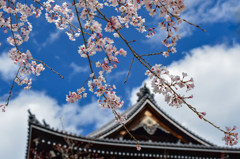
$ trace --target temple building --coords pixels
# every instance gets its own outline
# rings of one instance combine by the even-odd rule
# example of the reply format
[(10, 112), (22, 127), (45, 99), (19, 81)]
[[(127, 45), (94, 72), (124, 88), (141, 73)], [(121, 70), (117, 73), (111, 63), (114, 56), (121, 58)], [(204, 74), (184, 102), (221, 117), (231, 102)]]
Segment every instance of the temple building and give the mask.
[(158, 107), (154, 99), (154, 96), (145, 85), (138, 94), (138, 102), (122, 114), (128, 116), (124, 124), (127, 128), (139, 142), (141, 149), (139, 152), (136, 148), (136, 142), (129, 135), (120, 123), (113, 120), (85, 137), (71, 134), (53, 129), (44, 120), (41, 124), (29, 110), (29, 118), (28, 139), (26, 155), (26, 159), (45, 158), (59, 159), (64, 158), (85, 159), (85, 158), (128, 159), (137, 158), (142, 159), (146, 158), (171, 159), (221, 159), (225, 158), (234, 159), (240, 159), (240, 148), (234, 148), (216, 146), (191, 132), (187, 129), (171, 118)]

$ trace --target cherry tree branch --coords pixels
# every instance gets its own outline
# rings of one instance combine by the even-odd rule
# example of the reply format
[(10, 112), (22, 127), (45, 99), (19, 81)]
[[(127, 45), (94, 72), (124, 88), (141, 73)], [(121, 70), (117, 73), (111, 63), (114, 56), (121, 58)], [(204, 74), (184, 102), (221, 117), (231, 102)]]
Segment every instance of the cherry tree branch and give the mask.
[(43, 61), (35, 59), (31, 59), (34, 61), (40, 62), (41, 63), (53, 72), (58, 75), (63, 79), (64, 79), (64, 75), (63, 77), (61, 74), (54, 70), (45, 63)]
[(3, 110), (4, 110), (6, 106), (8, 106), (11, 96), (12, 92), (15, 82), (15, 80), (18, 76), (18, 74), (21, 68), (21, 65), (18, 69), (18, 70), (15, 76), (13, 81), (12, 82), (12, 83), (9, 93), (6, 104), (4, 105)]
[(173, 17), (177, 19), (177, 20), (181, 20), (180, 19), (189, 24), (196, 27), (205, 32), (207, 31), (200, 26), (195, 24), (194, 24), (190, 22), (185, 19), (181, 18), (176, 15), (172, 14), (160, 0), (157, 1), (160, 2), (161, 5), (165, 8), (168, 13), (169, 14)]
[[(134, 51), (125, 38), (121, 35), (119, 31), (115, 29), (116, 33), (118, 33), (118, 34), (128, 47), (131, 51), (134, 57), (136, 57), (140, 63), (146, 67), (153, 75), (160, 79), (160, 78), (156, 73), (151, 70), (151, 67), (153, 67), (149, 64), (148, 63), (146, 64), (143, 62), (147, 62), (141, 58), (141, 55), (139, 55)], [(174, 94), (180, 98), (187, 107), (191, 109), (196, 115), (200, 116), (201, 115), (197, 110), (196, 112), (196, 108), (187, 103), (176, 91), (172, 89), (172, 88), (169, 84), (165, 83), (164, 84), (166, 85), (172, 90)], [(225, 133), (226, 134), (232, 135), (230, 134), (232, 133), (230, 133), (226, 131), (225, 131), (218, 126), (217, 126), (204, 117), (202, 117), (203, 120), (219, 130)], [(107, 18), (101, 11), (97, 9), (97, 10), (104, 18), (107, 22), (110, 22)]]
[(131, 68), (134, 61), (134, 57), (133, 55), (132, 61), (129, 68), (127, 76), (124, 82), (125, 85), (126, 81), (127, 83), (128, 77), (130, 73)]
[(139, 55), (139, 57), (147, 56), (158, 55), (162, 54), (164, 52), (162, 51), (160, 52), (156, 52), (149, 54), (147, 54)]
[[(139, 142), (138, 141), (131, 133), (127, 128), (123, 122), (120, 122), (123, 127), (130, 136), (132, 139), (136, 141), (137, 145), (139, 145)], [(76, 14), (77, 16), (78, 21), (81, 31), (83, 30), (83, 28), (79, 17), (78, 12), (76, 5), (74, 5)], [(112, 111), (115, 116), (115, 118), (119, 120), (119, 121), (121, 120), (121, 116), (116, 112), (116, 110), (111, 107)], [(94, 72), (92, 68), (91, 61), (89, 56), (87, 52), (87, 56), (89, 64), (91, 71), (91, 73), (95, 73)], [(87, 43), (85, 39), (84, 33), (82, 32), (82, 35), (84, 42), (85, 47), (87, 48)], [(106, 100), (108, 98), (103, 94), (103, 96)], [(95, 75), (93, 75), (93, 78), (96, 79)], [(76, 3), (75, 0), (73, 0), (74, 4)]]
[[(74, 5), (75, 10), (77, 17), (80, 28), (82, 35), (85, 47), (86, 48), (87, 48), (87, 44), (83, 30), (83, 28), (80, 20), (78, 11), (76, 5)], [(94, 73), (91, 62), (90, 58), (87, 52), (87, 56), (89, 64), (91, 71), (91, 73)], [(74, 4), (76, 4), (75, 0), (73, 0)]]

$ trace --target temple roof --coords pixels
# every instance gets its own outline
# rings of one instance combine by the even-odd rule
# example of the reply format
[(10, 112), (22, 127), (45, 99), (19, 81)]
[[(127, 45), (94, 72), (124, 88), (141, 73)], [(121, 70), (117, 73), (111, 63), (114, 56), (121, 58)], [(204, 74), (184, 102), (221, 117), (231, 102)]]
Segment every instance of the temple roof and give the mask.
[[(181, 137), (184, 139), (178, 138), (184, 143), (200, 144), (201, 145), (209, 146), (214, 145), (207, 141), (196, 135), (192, 132), (182, 126), (176, 121), (170, 117), (162, 110), (157, 105), (153, 97), (148, 88), (144, 86), (138, 94), (139, 99), (137, 103), (125, 111), (122, 115), (126, 115), (127, 117), (125, 124), (131, 132), (131, 128), (134, 132), (137, 128), (143, 127), (148, 133), (142, 135), (148, 135), (150, 139), (155, 139), (154, 135), (157, 136), (162, 135), (166, 138), (169, 137), (173, 139), (168, 141), (172, 141), (177, 137)], [(111, 121), (95, 131), (86, 136), (86, 137), (103, 139), (104, 138), (111, 138), (122, 137), (115, 134), (123, 132), (122, 125), (114, 120)], [(153, 129), (158, 129), (159, 131), (157, 134), (150, 131)], [(155, 124), (150, 125), (149, 128), (145, 128), (150, 124), (146, 123), (147, 122), (155, 122)], [(139, 122), (140, 119), (147, 121)], [(155, 141), (160, 141), (165, 142), (160, 139)], [(174, 134), (171, 137), (170, 134)], [(141, 130), (137, 131), (140, 132)], [(136, 126), (131, 126), (134, 125)]]
[(114, 156), (117, 158), (122, 158), (121, 156), (125, 156), (124, 158), (131, 158), (137, 156), (142, 156), (139, 158), (153, 157), (174, 158), (179, 157), (197, 158), (201, 156), (203, 159), (208, 158), (219, 158), (220, 155), (227, 154), (231, 157), (236, 158), (240, 158), (240, 148), (230, 148), (217, 146), (201, 138), (185, 128), (171, 118), (157, 106), (152, 95), (147, 87), (145, 85), (138, 95), (139, 99), (137, 103), (125, 111), (122, 115), (127, 115), (127, 119), (125, 125), (132, 134), (138, 139), (142, 149), (140, 152), (136, 150), (136, 142), (127, 136), (127, 133), (122, 133), (124, 130), (119, 122), (113, 120), (108, 123), (99, 129), (91, 133), (85, 137), (71, 134), (52, 128), (43, 119), (42, 123), (37, 120), (36, 116), (29, 111), (29, 120), (28, 138), (26, 158), (31, 158), (34, 154), (32, 150), (37, 149), (40, 151), (53, 151), (53, 148), (58, 142), (68, 147), (65, 139), (70, 140), (76, 143), (80, 143), (74, 149), (74, 153), (79, 153), (83, 156), (88, 154), (98, 153), (99, 156)]
[[(66, 142), (65, 143), (66, 139), (79, 143), (78, 146), (73, 147), (75, 153), (79, 152), (83, 154), (86, 153), (98, 153), (98, 156), (115, 156), (115, 158), (133, 158), (139, 158), (140, 156), (144, 158), (160, 157), (167, 158), (178, 158), (187, 157), (193, 159), (197, 159), (199, 156), (203, 159), (213, 159), (219, 158), (219, 155), (226, 154), (233, 158), (238, 158), (240, 155), (240, 148), (232, 148), (216, 146), (210, 146), (195, 144), (174, 143), (162, 142), (142, 141), (138, 141), (142, 148), (141, 152), (136, 150), (136, 142), (132, 140), (101, 138), (92, 138), (74, 135), (69, 133), (54, 129), (47, 126), (35, 119), (31, 118), (29, 121), (29, 125), (28, 140), (27, 145), (26, 158), (31, 158), (30, 156), (32, 155), (31, 150), (37, 147), (40, 150), (52, 151), (52, 147), (53, 147), (58, 143), (62, 144), (64, 147), (69, 148)], [(167, 153), (165, 153), (167, 149)]]

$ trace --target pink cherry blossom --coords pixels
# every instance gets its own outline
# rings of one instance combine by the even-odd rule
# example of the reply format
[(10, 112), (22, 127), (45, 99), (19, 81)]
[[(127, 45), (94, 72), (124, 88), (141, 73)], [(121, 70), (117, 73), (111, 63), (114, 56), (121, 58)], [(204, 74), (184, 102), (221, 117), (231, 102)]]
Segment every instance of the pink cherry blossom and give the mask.
[(137, 143), (136, 148), (139, 152), (141, 150), (141, 146), (138, 144)]
[(146, 75), (152, 80), (151, 85), (152, 83), (153, 91), (154, 93), (158, 93), (164, 95), (165, 97), (165, 101), (171, 106), (181, 107), (184, 102), (182, 101), (186, 99), (192, 98), (192, 96), (188, 96), (180, 95), (176, 94), (175, 90), (176, 91), (180, 88), (186, 88), (186, 91), (189, 91), (194, 88), (193, 79), (191, 78), (188, 80), (186, 80), (187, 75), (186, 73), (182, 73), (183, 77), (181, 79), (181, 77), (177, 75), (173, 75), (169, 74), (169, 72), (166, 67), (161, 67), (161, 65), (159, 63), (157, 66), (157, 64), (151, 68), (151, 71), (147, 70), (145, 74)]
[(236, 132), (232, 132), (234, 131), (238, 128), (235, 126), (231, 129), (230, 127), (226, 127), (226, 131), (225, 136), (221, 139), (224, 140), (226, 145), (228, 145), (232, 146), (237, 144), (238, 142), (238, 133)]

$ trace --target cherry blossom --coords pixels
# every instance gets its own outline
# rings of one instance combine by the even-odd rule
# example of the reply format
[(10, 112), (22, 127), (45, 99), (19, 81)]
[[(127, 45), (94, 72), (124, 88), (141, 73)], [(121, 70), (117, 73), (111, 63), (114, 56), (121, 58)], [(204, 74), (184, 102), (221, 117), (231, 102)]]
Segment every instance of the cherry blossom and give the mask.
[[(127, 117), (126, 115), (120, 115), (118, 112), (118, 117), (116, 117), (116, 121), (121, 122), (119, 123), (124, 123), (126, 121)], [(119, 119), (119, 117), (120, 117), (120, 118)]]
[(183, 100), (188, 99), (194, 97), (191, 95), (192, 96), (187, 96), (176, 94), (175, 90), (176, 91), (180, 88), (186, 88), (186, 91), (189, 91), (194, 88), (194, 86), (193, 79), (191, 78), (188, 80), (186, 80), (187, 75), (186, 73), (182, 73), (182, 77), (181, 77), (177, 75), (171, 75), (167, 69), (166, 67), (161, 67), (161, 65), (160, 64), (156, 64), (156, 65), (152, 67), (151, 71), (147, 70), (145, 74), (146, 75), (152, 80), (151, 84), (153, 88), (153, 92), (161, 94), (165, 96), (165, 101), (171, 106), (181, 107), (184, 102)]
[(232, 130), (230, 127), (226, 127), (226, 131), (228, 131), (224, 134), (226, 135), (221, 139), (224, 140), (226, 145), (228, 145), (232, 146), (237, 144), (238, 142), (238, 133), (236, 132), (232, 132), (234, 131), (238, 128), (235, 126), (233, 126)]
[(141, 150), (141, 146), (138, 144), (137, 143), (136, 148), (139, 152)]
[(206, 112), (201, 112), (198, 114), (200, 119), (203, 119), (203, 116), (206, 116)]
[(83, 93), (85, 92), (85, 88), (83, 87), (79, 88), (81, 89), (77, 89), (77, 92), (69, 92), (69, 95), (66, 95), (66, 101), (71, 103), (75, 103), (73, 102), (80, 100), (78, 99), (86, 98), (87, 97), (87, 93)]

